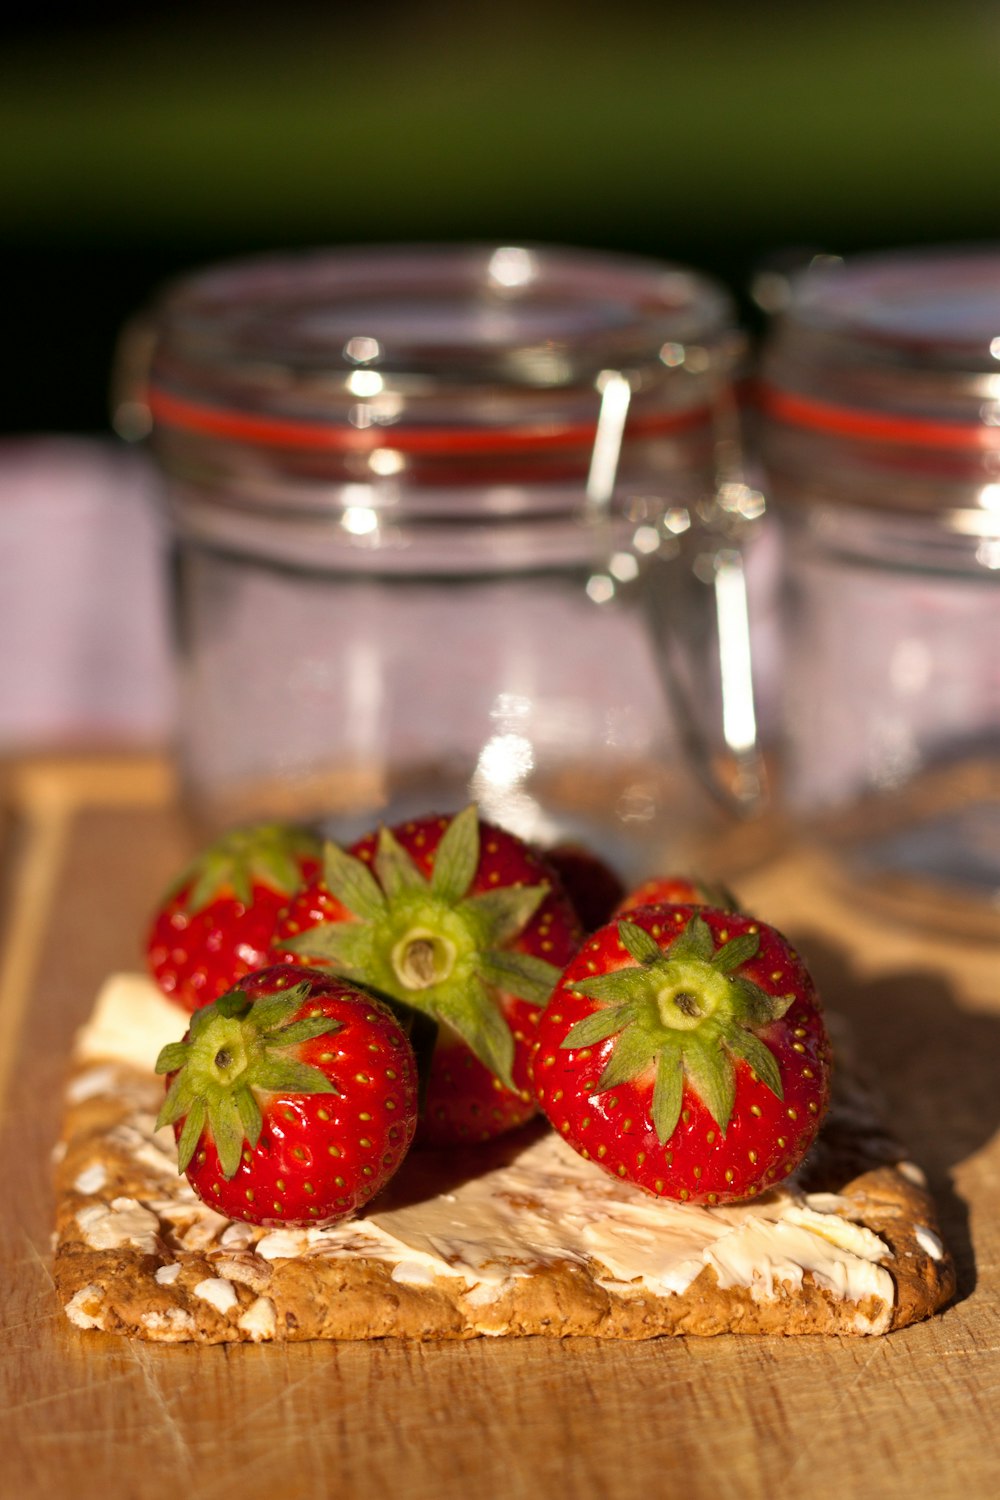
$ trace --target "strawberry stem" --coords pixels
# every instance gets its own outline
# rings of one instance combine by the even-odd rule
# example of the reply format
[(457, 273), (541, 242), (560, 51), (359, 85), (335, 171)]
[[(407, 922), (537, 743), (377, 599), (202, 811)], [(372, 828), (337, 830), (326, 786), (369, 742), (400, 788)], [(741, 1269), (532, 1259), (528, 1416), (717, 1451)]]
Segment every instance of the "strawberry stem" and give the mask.
[(336, 1087), (320, 1069), (301, 1062), (294, 1049), (304, 1041), (341, 1030), (341, 1024), (318, 1010), (304, 1016), (298, 1015), (309, 995), (308, 982), (252, 1002), (243, 990), (235, 989), (195, 1014), (185, 1041), (164, 1046), (156, 1062), (157, 1073), (174, 1075), (156, 1123), (157, 1128), (183, 1121), (178, 1142), (178, 1170), (185, 1172), (206, 1130), (215, 1146), (223, 1174), (229, 1180), (235, 1175), (245, 1145), (256, 1147), (263, 1127), (259, 1093), (337, 1093)]
[(291, 896), (301, 881), (301, 860), (320, 857), (320, 842), (308, 829), (289, 824), (267, 823), (236, 829), (224, 835), (200, 853), (186, 868), (171, 888), (172, 895), (187, 887), (184, 907), (189, 914), (197, 913), (224, 891), (229, 889), (243, 905), (250, 905), (253, 899), (253, 883), (257, 881), (282, 895)]
[(548, 998), (560, 974), (555, 966), (511, 948), (547, 897), (549, 885), (514, 885), (473, 893), (480, 858), (480, 830), (477, 810), (472, 804), (451, 820), (435, 850), (428, 879), (389, 829), (380, 828), (372, 868), (333, 843), (326, 845), (323, 880), (352, 918), (309, 928), (286, 943), (291, 951), (409, 1006), (456, 1031), (481, 1062), (511, 1088), (515, 1042), (500, 1010), (499, 996), (505, 992), (541, 1006)]
[(779, 1099), (783, 1094), (777, 1059), (753, 1030), (779, 1019), (789, 1007), (792, 997), (772, 997), (737, 971), (759, 951), (759, 937), (754, 932), (741, 935), (717, 949), (709, 925), (697, 914), (664, 949), (642, 928), (624, 918), (619, 924), (620, 941), (632, 962), (612, 971), (572, 983), (568, 988), (599, 1003), (599, 1008), (572, 1026), (561, 1045), (567, 1049), (587, 1048), (617, 1037), (594, 1092), (602, 1093), (656, 1067), (652, 1114), (659, 1141), (664, 1144), (676, 1128), (685, 1081), (699, 1096), (724, 1134), (727, 1129), (735, 1095), (735, 1067), (743, 1060)]
[(392, 949), (391, 960), (395, 974), (407, 991), (419, 991), (447, 981), (454, 969), (458, 951), (455, 943), (430, 929), (417, 927), (410, 930)]

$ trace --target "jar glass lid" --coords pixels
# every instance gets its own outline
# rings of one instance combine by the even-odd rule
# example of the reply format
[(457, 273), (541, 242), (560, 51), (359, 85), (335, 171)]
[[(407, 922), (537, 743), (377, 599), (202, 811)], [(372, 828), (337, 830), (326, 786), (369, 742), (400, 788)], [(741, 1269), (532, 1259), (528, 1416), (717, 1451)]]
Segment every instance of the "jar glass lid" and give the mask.
[(813, 500), (940, 516), (953, 531), (976, 536), (995, 536), (1000, 465), (1000, 248), (1000, 244), (887, 252), (837, 262), (824, 259), (793, 280), (788, 308), (774, 322), (765, 341), (758, 382), (761, 454), (774, 493), (791, 502)]
[(845, 345), (854, 345), (858, 356), (936, 365), (960, 363), (962, 369), (1000, 372), (1000, 250), (943, 251), (899, 253), (861, 258), (851, 263), (827, 263), (813, 275), (805, 275), (797, 287), (793, 316), (804, 325), (840, 337)]
[(348, 373), (360, 365), (386, 372), (448, 378), (450, 374), (558, 385), (597, 373), (612, 356), (641, 362), (659, 359), (663, 342), (713, 341), (733, 324), (728, 297), (710, 281), (684, 268), (639, 258), (581, 251), (520, 247), (381, 246), (269, 257), (219, 266), (175, 284), (159, 306), (160, 337), (195, 370), (199, 365), (267, 360), (292, 370), (322, 369)]
[(686, 268), (637, 257), (552, 248), (451, 246), (383, 246), (266, 257), (214, 267), (169, 287), (143, 324), (149, 354), (141, 391), (133, 387), (128, 399), (145, 405), (153, 430), (167, 428), (266, 446), (330, 446), (356, 443), (358, 427), (391, 425), (402, 442), (407, 429), (419, 431), (418, 446), (449, 450), (472, 429), (523, 433), (531, 443), (548, 434), (591, 441), (596, 417), (595, 385), (604, 370), (627, 371), (634, 396), (632, 426), (645, 415), (686, 422), (696, 407), (707, 411), (707, 386), (730, 371), (743, 349), (730, 299), (714, 282)]
[[(888, 252), (839, 263), (826, 261), (796, 278), (788, 311), (777, 321), (768, 340), (762, 367), (762, 388), (764, 408), (780, 420), (849, 437), (938, 446), (994, 446), (1000, 427), (1000, 246)], [(887, 415), (898, 420), (894, 427), (879, 419)]]

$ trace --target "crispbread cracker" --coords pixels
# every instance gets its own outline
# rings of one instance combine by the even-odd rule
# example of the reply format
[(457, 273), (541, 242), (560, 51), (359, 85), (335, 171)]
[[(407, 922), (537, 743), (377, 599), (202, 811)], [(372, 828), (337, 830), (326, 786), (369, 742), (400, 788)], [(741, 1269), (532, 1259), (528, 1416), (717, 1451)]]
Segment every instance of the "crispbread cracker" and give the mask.
[(954, 1274), (921, 1173), (878, 1128), (863, 1093), (842, 1065), (833, 1107), (811, 1158), (793, 1182), (741, 1207), (697, 1208), (657, 1201), (584, 1161), (539, 1123), (488, 1145), (443, 1152), (413, 1150), (389, 1188), (359, 1219), (324, 1230), (289, 1231), (232, 1223), (202, 1206), (177, 1171), (172, 1132), (153, 1129), (164, 1086), (151, 1069), (163, 1032), (178, 1019), (140, 978), (128, 977), (106, 992), (94, 1022), (84, 1031), (69, 1086), (57, 1172), (56, 1286), (73, 1324), (158, 1341), (216, 1342), (391, 1337), (416, 1340), (538, 1334), (644, 1339), (672, 1333), (880, 1334), (930, 1315), (954, 1293)]

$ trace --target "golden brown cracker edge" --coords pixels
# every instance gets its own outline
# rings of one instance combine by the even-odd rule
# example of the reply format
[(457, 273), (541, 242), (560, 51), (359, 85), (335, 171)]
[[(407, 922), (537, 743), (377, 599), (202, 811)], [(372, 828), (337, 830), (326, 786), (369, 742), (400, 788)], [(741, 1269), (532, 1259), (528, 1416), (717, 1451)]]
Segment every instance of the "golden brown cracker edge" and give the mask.
[[(412, 1262), (372, 1252), (364, 1219), (356, 1225), (357, 1243), (331, 1254), (321, 1235), (300, 1246), (208, 1213), (177, 1174), (171, 1134), (152, 1129), (163, 1085), (153, 1075), (120, 1062), (89, 1060), (70, 1077), (56, 1171), (57, 1212), (54, 1272), (57, 1294), (74, 1326), (165, 1342), (248, 1342), (385, 1338), (428, 1340), (537, 1335), (640, 1339), (682, 1334), (854, 1334), (887, 1332), (930, 1316), (955, 1294), (954, 1264), (940, 1239), (933, 1202), (918, 1168), (882, 1133), (849, 1069), (841, 1068), (840, 1090), (804, 1179), (806, 1216), (834, 1193), (837, 1211), (825, 1222), (838, 1231), (844, 1219), (881, 1240), (887, 1253), (844, 1295), (825, 1275), (809, 1270), (771, 1283), (734, 1284), (715, 1264), (705, 1264), (675, 1291), (619, 1280), (596, 1255), (560, 1254), (558, 1243), (541, 1258), (526, 1248), (512, 1273), (478, 1281), (418, 1253)], [(413, 1151), (401, 1170), (397, 1200), (419, 1200), (434, 1191), (434, 1172), (441, 1174), (438, 1208), (456, 1188), (527, 1151), (569, 1150), (557, 1141), (550, 1148), (543, 1128), (530, 1127), (496, 1146), (446, 1154)], [(610, 1191), (599, 1168), (574, 1161), (571, 1169), (591, 1172), (594, 1192)], [(794, 1239), (800, 1227), (783, 1219), (779, 1239)], [(505, 1202), (506, 1223), (517, 1225), (516, 1212)], [(718, 1212), (675, 1207), (677, 1215)]]

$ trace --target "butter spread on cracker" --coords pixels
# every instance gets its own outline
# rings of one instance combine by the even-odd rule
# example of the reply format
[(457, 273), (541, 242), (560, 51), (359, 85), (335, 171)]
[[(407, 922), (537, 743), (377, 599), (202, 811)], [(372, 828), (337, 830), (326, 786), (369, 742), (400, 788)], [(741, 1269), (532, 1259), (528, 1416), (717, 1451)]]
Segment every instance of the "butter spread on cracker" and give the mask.
[[(793, 1179), (750, 1203), (698, 1208), (657, 1199), (604, 1173), (549, 1132), (509, 1141), (482, 1158), (488, 1169), (442, 1187), (440, 1160), (434, 1152), (412, 1152), (405, 1170), (361, 1217), (323, 1230), (247, 1228), (247, 1242), (264, 1261), (299, 1257), (367, 1257), (392, 1266), (400, 1281), (453, 1276), (465, 1282), (468, 1300), (482, 1301), (511, 1280), (558, 1261), (590, 1266), (600, 1284), (621, 1296), (640, 1289), (662, 1296), (685, 1291), (708, 1265), (721, 1287), (748, 1287), (756, 1300), (773, 1299), (782, 1287), (799, 1287), (806, 1272), (837, 1297), (858, 1303), (873, 1296), (882, 1305), (868, 1329), (875, 1334), (889, 1325), (894, 1297), (893, 1281), (884, 1264), (892, 1255), (879, 1236), (848, 1218), (849, 1204), (832, 1194), (803, 1194)], [(108, 979), (77, 1042), (78, 1083), (91, 1076), (105, 1088), (109, 1063), (149, 1072), (161, 1045), (181, 1037), (186, 1017), (141, 975), (123, 974)], [(172, 1222), (184, 1221), (184, 1243), (221, 1247), (229, 1222), (200, 1205), (182, 1178), (176, 1178), (147, 1209)], [(126, 1127), (138, 1152), (164, 1158), (171, 1146), (155, 1135), (148, 1105), (137, 1105)], [(263, 1306), (254, 1320), (261, 1335), (268, 1320)], [(106, 1234), (105, 1220), (93, 1218), (94, 1230)], [(89, 1228), (85, 1208), (79, 1218), (86, 1239)]]

